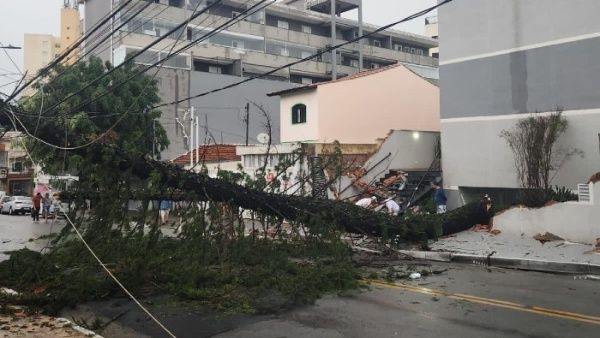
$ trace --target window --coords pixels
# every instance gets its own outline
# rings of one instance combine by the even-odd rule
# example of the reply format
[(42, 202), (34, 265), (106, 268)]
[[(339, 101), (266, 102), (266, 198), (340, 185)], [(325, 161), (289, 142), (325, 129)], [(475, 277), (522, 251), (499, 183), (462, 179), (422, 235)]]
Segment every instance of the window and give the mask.
[(305, 33), (310, 34), (312, 33), (312, 29), (311, 26), (303, 25), (302, 26), (302, 32)]
[(417, 49), (417, 53), (415, 54), (419, 55), (423, 55), (423, 50), (419, 49)]
[(356, 68), (360, 67), (359, 66), (359, 61), (357, 60), (351, 59), (350, 62), (350, 66)]
[(394, 49), (397, 51), (402, 51), (402, 45), (400, 44), (394, 44)]
[(13, 172), (22, 172), (23, 170), (23, 162), (17, 161), (12, 163), (12, 168), (11, 168)]
[(278, 20), (277, 23), (277, 27), (280, 28), (285, 29), (289, 29), (289, 23), (286, 21), (282, 20)]
[(411, 48), (411, 52), (412, 54), (416, 54), (416, 49), (415, 48)]
[(292, 124), (297, 124), (306, 123), (306, 105), (302, 104), (297, 104), (292, 107)]
[(373, 40), (373, 46), (377, 47), (381, 47), (381, 42), (378, 40)]
[(404, 50), (405, 53), (410, 53), (410, 47), (406, 47), (405, 45)]
[(310, 78), (302, 77), (301, 79), (301, 83), (304, 84), (312, 84), (313, 82), (314, 81)]
[(301, 58), (303, 59), (308, 57), (312, 55), (312, 53), (308, 51), (301, 51)]
[(67, 25), (66, 30), (70, 30), (70, 27), (68, 26)]
[(289, 56), (289, 54), (290, 54), (288, 49), (286, 48), (282, 48), (280, 51), (280, 55), (285, 56)]
[(243, 41), (233, 40), (232, 41), (232, 47), (237, 48), (244, 49), (244, 43)]
[(208, 72), (211, 73), (222, 74), (222, 67), (218, 66), (216, 66), (210, 65), (208, 68)]

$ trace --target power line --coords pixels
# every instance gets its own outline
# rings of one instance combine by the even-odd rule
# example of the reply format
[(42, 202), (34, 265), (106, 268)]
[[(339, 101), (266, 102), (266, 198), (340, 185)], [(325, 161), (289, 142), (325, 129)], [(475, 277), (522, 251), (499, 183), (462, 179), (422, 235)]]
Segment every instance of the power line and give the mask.
[[(90, 104), (107, 95), (131, 80), (135, 77), (142, 74), (152, 68), (167, 61), (174, 56), (192, 47), (192, 46), (209, 38), (239, 21), (244, 19), (271, 4), (275, 2), (274, 0), (270, 3), (250, 13), (248, 13), (256, 7), (267, 1), (268, 0), (261, 0), (256, 4), (249, 8), (243, 11), (235, 18), (230, 19), (226, 22), (208, 33), (196, 39), (174, 52), (170, 53), (164, 58), (142, 69), (119, 83), (114, 85), (107, 91), (95, 97), (93, 97), (81, 103), (71, 111), (76, 111), (86, 105)], [(65, 101), (64, 99), (55, 105), (56, 106)], [(52, 110), (50, 107), (47, 111)]]
[(68, 222), (84, 245), (90, 253), (98, 263), (113, 280), (126, 294), (130, 299), (134, 301), (139, 308), (143, 311), (163, 330), (171, 337), (176, 338), (176, 336), (164, 325), (147, 309), (137, 299), (117, 278), (106, 266), (89, 245), (75, 225), (71, 220), (67, 213), (59, 203), (58, 204), (59, 208), (65, 217)]
[[(46, 86), (51, 86), (58, 79), (67, 72), (69, 68), (82, 61), (87, 55), (100, 46), (119, 29), (112, 30), (112, 24), (103, 29), (103, 31), (92, 37), (91, 41), (87, 41), (85, 45), (86, 52), (82, 55), (77, 57), (77, 58), (73, 64), (68, 64), (72, 56), (67, 56), (66, 60), (62, 65), (67, 67), (61, 72), (51, 78), (50, 82), (46, 83)], [(153, 3), (149, 1), (146, 1), (146, 5), (142, 5), (140, 10), (135, 14), (138, 14)], [(137, 3), (126, 10), (125, 13), (129, 12), (133, 10), (137, 4)], [(36, 92), (35, 94), (30, 96), (25, 99), (25, 102), (32, 99), (38, 93)], [(102, 37), (108, 30), (110, 33), (102, 38)], [(103, 51), (111, 47), (108, 44)], [(89, 43), (92, 48), (86, 48)], [(100, 38), (102, 41), (97, 42)], [(126, 21), (123, 25), (127, 23)], [(107, 15), (111, 13), (109, 12)], [(101, 53), (102, 51), (98, 52)]]
[(40, 70), (33, 78), (28, 81), (22, 86), (18, 87), (8, 98), (7, 101), (11, 100), (17, 95), (30, 85), (35, 81), (49, 72), (53, 68), (61, 62), (77, 48), (87, 39), (111, 19), (120, 11), (132, 2), (134, 0), (127, 0), (117, 7), (113, 12), (98, 23), (97, 26), (92, 28), (89, 33), (87, 33), (78, 41), (73, 44), (59, 56), (55, 59), (48, 65)]
[(207, 11), (222, 0), (219, 0), (204, 8), (201, 11), (197, 12), (187, 19), (166, 33), (161, 37), (157, 39), (129, 57), (121, 64), (112, 68), (107, 72), (88, 83), (84, 86), (78, 90), (68, 95), (64, 98), (47, 109), (44, 114), (51, 110), (55, 109), (57, 107), (62, 103), (75, 96), (81, 93), (90, 87), (122, 67), (154, 46), (171, 35), (187, 25), (190, 21), (196, 18)]
[(390, 28), (401, 23), (408, 21), (426, 14), (454, 0), (445, 0), (436, 5), (409, 16), (403, 19), (381, 27), (371, 32), (336, 45), (331, 46), (311, 55), (301, 59), (273, 69), (265, 73), (250, 77), (223, 87), (215, 89), (198, 94), (178, 100), (167, 103), (164, 103), (151, 108), (154, 109), (166, 106), (181, 103), (196, 98), (204, 96), (232, 88), (253, 80), (263, 78), (283, 69), (308, 61), (331, 51), (373, 35)]
[[(18, 72), (19, 72), (22, 76), (23, 72), (10, 55), (7, 50), (3, 48), (3, 50), (6, 55), (9, 59), (10, 61)], [(4, 46), (4, 45), (0, 43), (0, 46)]]
[[(145, 1), (147, 5), (142, 5), (136, 13), (128, 19), (123, 21), (118, 27), (113, 29), (112, 25), (107, 27), (90, 41), (91, 48), (87, 48), (87, 44), (86, 43), (85, 53), (77, 58), (77, 60), (71, 65), (71, 67), (85, 59), (86, 55), (87, 56), (104, 43), (124, 26), (127, 24), (143, 11), (153, 4), (153, 3), (149, 1)], [(45, 84), (48, 86), (52, 84), (63, 75), (68, 72), (69, 68), (70, 67), (66, 67), (63, 71), (52, 77), (49, 83)], [(121, 13), (121, 16), (131, 11), (138, 4), (135, 4), (128, 9), (127, 9), (125, 13)], [(101, 50), (96, 53), (99, 54), (103, 52), (112, 46), (109, 44)], [(110, 31), (109, 34), (101, 38), (107, 31)], [(26, 99), (28, 100), (32, 98), (36, 95), (33, 95), (29, 97)], [(141, 26), (154, 18), (152, 18), (147, 21), (141, 24)], [(68, 57), (66, 61), (69, 61), (70, 57)], [(161, 10), (157, 15), (163, 12)], [(163, 11), (168, 7), (167, 5)], [(97, 42), (98, 39), (102, 39), (101, 40)]]
[[(84, 148), (89, 146), (97, 142), (103, 138), (111, 131), (119, 125), (124, 118), (125, 118), (142, 95), (147, 87), (158, 74), (162, 67), (162, 62), (152, 77), (152, 81), (147, 81), (144, 87), (134, 101), (130, 106), (117, 120), (113, 125), (95, 139), (82, 145), (71, 147), (64, 146), (64, 147), (55, 145), (40, 138), (36, 136), (31, 134), (24, 124), (16, 115), (11, 108), (10, 112), (12, 117), (13, 126), (14, 124), (17, 130), (14, 120), (18, 121), (21, 126), (27, 135), (40, 142), (46, 145), (56, 149), (65, 150), (75, 150)], [(182, 30), (176, 40), (169, 52), (171, 54), (178, 43), (184, 31)], [(189, 20), (196, 15), (200, 4), (200, 1), (191, 15)]]

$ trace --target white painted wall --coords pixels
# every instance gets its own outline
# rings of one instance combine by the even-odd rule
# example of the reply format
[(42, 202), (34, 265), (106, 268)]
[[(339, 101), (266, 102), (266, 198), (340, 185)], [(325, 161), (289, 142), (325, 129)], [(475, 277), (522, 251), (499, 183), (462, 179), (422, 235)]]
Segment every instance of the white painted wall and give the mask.
[[(306, 142), (317, 141), (319, 138), (319, 110), (317, 90), (312, 89), (304, 92), (299, 92), (292, 95), (285, 95), (281, 97), (280, 104), (280, 121), (281, 143), (298, 142)], [(300, 103), (306, 105), (307, 109), (306, 116), (306, 123), (298, 124), (292, 124), (292, 107)]]
[(596, 239), (600, 237), (600, 183), (596, 183), (593, 187), (593, 193), (594, 199), (592, 203), (586, 203), (572, 202), (560, 203), (546, 207), (537, 209), (521, 208), (514, 208), (506, 211), (494, 217), (493, 221), (494, 227), (503, 232), (519, 236), (523, 234), (529, 238), (539, 233), (550, 232), (569, 241), (591, 244), (595, 243)]
[[(520, 118), (527, 118), (530, 114), (489, 117), (442, 119), (442, 149), (444, 180), (445, 188), (460, 187), (483, 187), (516, 188), (520, 186), (517, 178), (514, 161), (514, 156), (505, 139), (499, 136), (503, 130), (512, 130)], [(584, 152), (584, 157), (575, 156), (563, 164), (554, 177), (552, 185), (564, 186), (575, 191), (578, 183), (586, 182), (589, 177), (597, 171), (600, 164), (599, 144), (598, 135), (600, 131), (600, 109), (588, 110), (567, 111), (563, 113), (569, 124), (565, 134), (559, 139), (559, 147), (566, 149), (576, 148)]]

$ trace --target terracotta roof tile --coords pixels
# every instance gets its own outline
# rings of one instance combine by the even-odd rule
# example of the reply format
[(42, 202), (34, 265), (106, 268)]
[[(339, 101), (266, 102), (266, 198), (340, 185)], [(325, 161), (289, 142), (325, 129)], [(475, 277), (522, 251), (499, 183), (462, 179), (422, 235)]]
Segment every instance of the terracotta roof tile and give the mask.
[[(236, 145), (203, 145), (197, 148), (200, 155), (200, 161), (209, 162), (234, 161), (238, 161), (242, 158), (236, 154)], [(190, 151), (170, 161), (171, 162), (177, 164), (185, 165), (190, 163)]]

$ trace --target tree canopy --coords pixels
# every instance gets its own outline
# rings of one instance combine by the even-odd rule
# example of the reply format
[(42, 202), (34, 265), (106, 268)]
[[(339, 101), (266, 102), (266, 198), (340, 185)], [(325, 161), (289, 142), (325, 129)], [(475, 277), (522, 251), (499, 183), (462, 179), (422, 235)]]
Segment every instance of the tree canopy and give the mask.
[[(70, 66), (59, 66), (40, 84), (36, 85), (38, 90), (35, 94), (20, 101), (21, 110), (28, 113), (21, 113), (19, 117), (28, 128), (30, 133), (52, 144), (67, 147), (75, 147), (87, 144), (93, 141), (114, 146), (130, 154), (138, 156), (152, 153), (153, 147), (159, 152), (169, 146), (166, 133), (159, 123), (154, 123), (161, 115), (161, 111), (150, 109), (160, 101), (156, 80), (148, 75), (134, 76), (138, 67), (131, 62), (114, 71), (76, 95), (59, 104), (59, 102), (109, 71), (113, 66), (109, 63), (103, 63), (97, 56)], [(74, 154), (48, 146), (30, 137), (28, 144), (32, 156), (43, 165), (44, 171), (53, 173), (64, 172), (78, 173), (82, 162), (81, 153)], [(58, 106), (50, 111), (45, 111), (57, 104)], [(118, 83), (118, 88), (112, 89)]]

